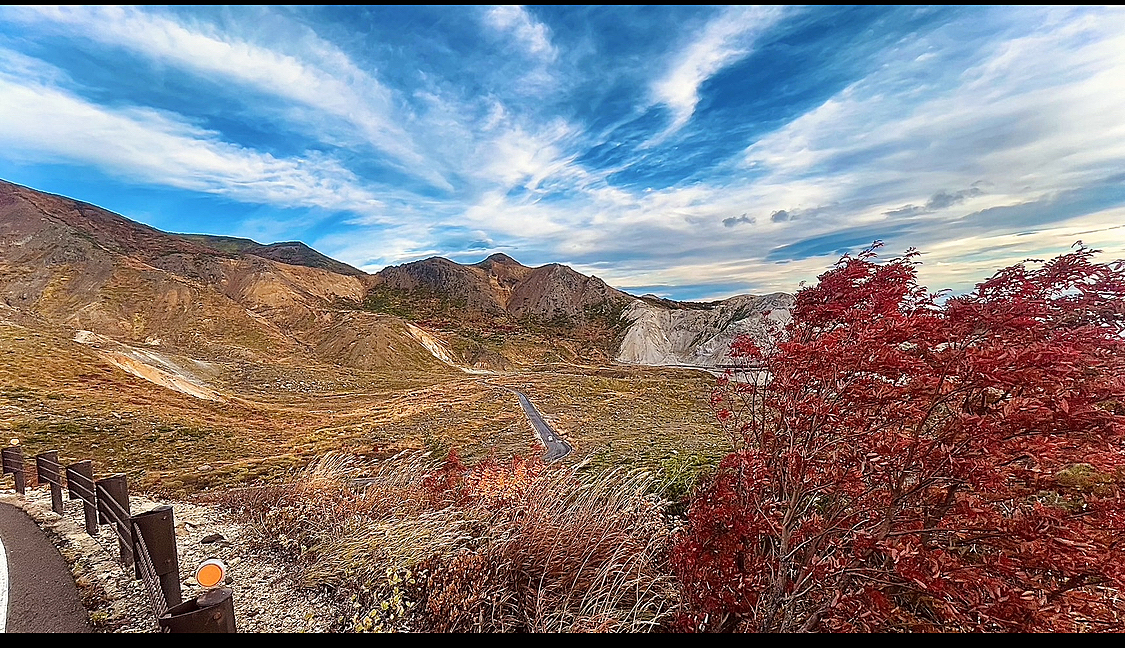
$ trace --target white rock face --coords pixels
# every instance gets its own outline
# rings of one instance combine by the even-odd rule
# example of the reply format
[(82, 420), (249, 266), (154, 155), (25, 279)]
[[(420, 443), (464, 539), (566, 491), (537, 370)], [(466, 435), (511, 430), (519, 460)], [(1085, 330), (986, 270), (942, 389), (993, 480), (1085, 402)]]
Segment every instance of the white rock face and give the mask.
[(730, 363), (730, 344), (739, 335), (751, 335), (762, 347), (772, 343), (771, 322), (779, 328), (789, 322), (789, 310), (793, 303), (793, 296), (785, 293), (774, 293), (766, 296), (740, 295), (724, 301), (709, 309), (670, 308), (636, 300), (625, 315), (633, 321), (622, 342), (617, 360), (625, 363), (664, 366), (683, 365), (711, 367)]

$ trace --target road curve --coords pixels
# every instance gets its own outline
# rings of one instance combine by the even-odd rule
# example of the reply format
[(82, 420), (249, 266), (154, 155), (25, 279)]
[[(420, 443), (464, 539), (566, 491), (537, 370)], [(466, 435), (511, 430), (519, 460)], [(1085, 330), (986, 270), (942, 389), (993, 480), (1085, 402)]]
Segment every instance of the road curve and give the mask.
[(75, 633), (91, 631), (86, 611), (79, 598), (74, 580), (65, 562), (54, 545), (43, 533), (38, 526), (22, 509), (7, 503), (0, 503), (0, 528), (7, 566), (7, 599), (5, 633)]

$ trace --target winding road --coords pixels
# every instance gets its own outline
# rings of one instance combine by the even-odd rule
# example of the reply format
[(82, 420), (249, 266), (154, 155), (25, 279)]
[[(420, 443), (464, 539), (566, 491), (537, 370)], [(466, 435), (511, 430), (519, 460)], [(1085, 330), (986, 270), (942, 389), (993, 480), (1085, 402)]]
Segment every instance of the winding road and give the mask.
[(517, 396), (520, 405), (532, 426), (547, 450), (544, 461), (549, 462), (563, 458), (572, 452), (572, 446), (558, 435), (545, 420), (526, 395), (516, 390), (485, 382), (490, 386), (505, 390)]

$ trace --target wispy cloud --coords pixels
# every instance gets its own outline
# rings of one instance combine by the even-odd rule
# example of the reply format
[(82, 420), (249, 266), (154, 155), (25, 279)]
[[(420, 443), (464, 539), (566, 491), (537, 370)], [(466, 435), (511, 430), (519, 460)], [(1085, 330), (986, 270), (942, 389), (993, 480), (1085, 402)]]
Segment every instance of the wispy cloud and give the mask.
[(717, 72), (748, 55), (752, 50), (755, 39), (766, 31), (785, 15), (784, 7), (731, 7), (724, 10), (704, 27), (701, 34), (682, 51), (672, 55), (670, 69), (653, 84), (652, 91), (655, 101), (666, 106), (672, 112), (672, 120), (665, 133), (675, 132), (690, 120), (700, 100), (700, 87)]
[[(314, 109), (313, 115), (330, 116), (347, 123), (363, 139), (398, 163), (398, 168), (448, 189), (448, 182), (437, 173), (425, 155), (416, 148), (409, 133), (400, 126), (406, 120), (395, 104), (393, 92), (337, 47), (307, 32), (291, 41), (277, 41), (270, 48), (203, 24), (186, 25), (172, 18), (130, 7), (32, 7), (10, 12), (10, 17), (33, 23), (44, 23), (68, 30), (73, 37), (91, 39), (200, 76), (220, 80)], [(313, 126), (327, 127), (321, 118)], [(290, 117), (300, 119), (302, 113), (291, 113)], [(275, 49), (278, 44), (292, 51)]]
[[(1035, 252), (1032, 241), (1066, 250), (1065, 236), (1098, 223), (1081, 215), (1122, 199), (1109, 195), (1099, 203), (1086, 200), (1064, 209), (1060, 191), (1088, 197), (1125, 165), (1125, 30), (1118, 20), (1081, 16), (1043, 22), (1038, 14), (1017, 25), (1020, 35), (989, 44), (956, 60), (926, 54), (934, 42), (953, 37), (965, 27), (952, 23), (886, 54), (872, 72), (817, 107), (748, 147), (743, 175), (649, 192), (614, 192), (613, 202), (598, 199), (609, 188), (591, 181), (560, 205), (514, 204), (508, 199), (489, 204), (491, 214), (517, 213), (525, 221), (557, 219), (557, 212), (580, 213), (597, 226), (562, 233), (545, 246), (580, 265), (598, 258), (615, 258), (612, 268), (600, 268), (599, 275), (629, 285), (673, 285), (706, 277), (738, 278), (762, 289), (787, 289), (830, 265), (840, 253), (884, 239), (892, 252), (915, 246), (928, 251), (925, 279), (962, 288), (1025, 251)], [(1033, 224), (1039, 234), (1019, 240), (1019, 246), (982, 251), (980, 245), (996, 245)], [(911, 93), (895, 92), (918, 78), (941, 79), (945, 85)], [(1027, 207), (1002, 212), (981, 210), (1028, 203)], [(972, 273), (946, 264), (962, 258)], [(1110, 247), (1110, 254), (1125, 252), (1121, 239)], [(956, 76), (944, 70), (963, 64)], [(1051, 218), (1068, 226), (1050, 226)]]
[(558, 52), (551, 42), (550, 32), (547, 26), (537, 20), (522, 6), (506, 5), (508, 6), (495, 6), (488, 9), (485, 15), (487, 23), (500, 32), (509, 34), (518, 42), (532, 55), (553, 61), (558, 56)]
[[(148, 183), (216, 194), (244, 201), (287, 207), (299, 206), (352, 211), (374, 215), (380, 213), (381, 201), (352, 174), (330, 158), (318, 154), (302, 158), (279, 158), (223, 141), (216, 134), (178, 120), (172, 115), (144, 108), (109, 109), (89, 102), (50, 85), (35, 80), (0, 72), (0, 142), (10, 157), (30, 156), (91, 165), (111, 174), (118, 174)], [(0, 61), (19, 61), (21, 57), (0, 50)], [(34, 68), (26, 64), (17, 66), (25, 74)]]
[(953, 192), (942, 190), (937, 191), (923, 206), (910, 204), (885, 212), (886, 215), (891, 217), (914, 216), (928, 214), (960, 204), (971, 198), (979, 196), (984, 193), (980, 188), (976, 186)]

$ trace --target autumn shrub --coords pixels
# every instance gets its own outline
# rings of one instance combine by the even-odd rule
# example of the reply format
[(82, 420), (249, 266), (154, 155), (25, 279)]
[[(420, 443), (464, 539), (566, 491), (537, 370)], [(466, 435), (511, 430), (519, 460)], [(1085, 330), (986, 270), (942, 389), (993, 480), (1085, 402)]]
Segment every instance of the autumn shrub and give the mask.
[(641, 473), (611, 472), (587, 478), (568, 468), (546, 466), (536, 459), (488, 460), (465, 466), (454, 452), (442, 463), (417, 455), (400, 456), (367, 469), (363, 481), (356, 483), (357, 465), (332, 457), (310, 468), (290, 485), (228, 493), (226, 501), (256, 527), (261, 545), (280, 551), (300, 565), (307, 586), (331, 587), (345, 607), (346, 626), (359, 630), (403, 630), (475, 632), (520, 631), (644, 631), (668, 627), (678, 608), (678, 592), (667, 561), (670, 539), (659, 500), (649, 495), (651, 478)]
[(711, 402), (736, 445), (705, 488), (692, 500), (686, 530), (678, 537), (672, 559), (690, 611), (680, 618), (686, 630), (798, 631), (1122, 631), (1125, 625), (1121, 594), (1125, 591), (1125, 406), (1125, 265), (1095, 262), (1095, 252), (1083, 247), (1045, 263), (1027, 262), (1004, 269), (963, 296), (944, 298), (917, 285), (917, 254), (880, 262), (874, 248), (848, 257), (797, 294), (790, 321), (769, 351), (744, 338), (734, 344), (748, 368), (721, 380)]

